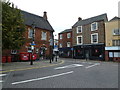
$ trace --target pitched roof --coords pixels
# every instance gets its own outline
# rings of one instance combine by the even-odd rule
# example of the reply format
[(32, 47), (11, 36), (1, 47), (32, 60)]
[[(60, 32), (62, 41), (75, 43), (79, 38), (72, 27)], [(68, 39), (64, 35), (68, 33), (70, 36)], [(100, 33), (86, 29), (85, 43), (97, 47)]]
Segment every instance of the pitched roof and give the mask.
[(22, 11), (21, 9), (21, 13), (23, 16), (24, 22), (25, 24), (30, 26), (34, 23), (35, 23), (35, 27), (48, 30), (50, 31), (54, 31), (54, 30), (48, 21), (49, 20), (45, 20), (43, 17), (33, 14), (29, 13), (25, 11)]
[(76, 26), (89, 24), (94, 22), (102, 20), (107, 21), (108, 21), (106, 12), (105, 14), (103, 14), (93, 17), (86, 19), (78, 21), (72, 26), (75, 27), (76, 27)]
[(71, 29), (67, 29), (61, 32), (59, 33), (71, 32), (73, 30)]
[(110, 21), (119, 20), (120, 20), (120, 18), (116, 16), (115, 17), (110, 20)]

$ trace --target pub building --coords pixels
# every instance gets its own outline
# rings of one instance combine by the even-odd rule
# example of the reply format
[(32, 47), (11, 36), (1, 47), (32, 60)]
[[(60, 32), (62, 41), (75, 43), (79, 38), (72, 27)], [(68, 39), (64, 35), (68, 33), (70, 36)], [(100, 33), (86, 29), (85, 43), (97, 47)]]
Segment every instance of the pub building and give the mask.
[(104, 56), (105, 50), (105, 22), (108, 21), (106, 12), (105, 14), (103, 14), (96, 16), (86, 19), (83, 19), (79, 17), (77, 22), (72, 26), (73, 42), (72, 41), (73, 47), (73, 58), (80, 59), (85, 59), (87, 58), (93, 60), (91, 59), (96, 60), (104, 60), (105, 54)]

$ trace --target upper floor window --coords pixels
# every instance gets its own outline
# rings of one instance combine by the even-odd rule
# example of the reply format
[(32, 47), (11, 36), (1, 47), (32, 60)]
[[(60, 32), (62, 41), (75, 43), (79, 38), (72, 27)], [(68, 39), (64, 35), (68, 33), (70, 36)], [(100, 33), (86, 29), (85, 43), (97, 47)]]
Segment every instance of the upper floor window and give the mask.
[(82, 33), (82, 26), (78, 26), (77, 29), (77, 33)]
[(47, 33), (42, 31), (42, 33), (41, 37), (42, 35), (41, 40), (47, 40)]
[(71, 34), (69, 33), (67, 33), (67, 38), (71, 38)]
[(67, 47), (70, 47), (70, 42), (67, 42)]
[(82, 44), (83, 43), (82, 36), (77, 36), (77, 44)]
[(120, 40), (112, 40), (113, 47), (114, 46), (120, 46)]
[(99, 23), (95, 22), (91, 24), (91, 31), (94, 31), (98, 29), (98, 24)]
[(62, 48), (62, 44), (60, 42), (59, 47)]
[[(28, 38), (33, 38), (33, 29), (28, 29)], [(35, 36), (35, 29), (34, 31), (34, 38)]]
[(62, 34), (60, 34), (60, 39), (62, 39)]
[(113, 35), (120, 35), (120, 29), (114, 29), (113, 31)]
[(98, 33), (93, 33), (95, 34), (91, 34), (91, 43), (98, 43)]

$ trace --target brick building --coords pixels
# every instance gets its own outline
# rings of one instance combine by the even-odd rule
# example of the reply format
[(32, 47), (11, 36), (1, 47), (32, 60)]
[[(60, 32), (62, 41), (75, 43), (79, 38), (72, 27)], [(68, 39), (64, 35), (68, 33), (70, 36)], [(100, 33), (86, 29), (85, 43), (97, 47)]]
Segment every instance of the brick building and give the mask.
[(50, 54), (50, 39), (53, 39), (53, 33), (54, 31), (52, 27), (47, 19), (47, 12), (45, 12), (43, 13), (43, 17), (24, 11), (21, 11), (21, 13), (23, 16), (24, 22), (26, 26), (26, 29), (24, 34), (25, 40), (26, 41), (24, 45), (20, 48), (22, 49), (16, 50), (9, 50), (6, 52), (7, 51), (3, 51), (3, 55), (7, 53), (9, 53), (6, 55), (13, 55), (13, 56), (20, 53), (21, 52), (31, 52), (31, 48), (32, 36), (33, 30), (32, 25), (34, 24), (35, 29), (34, 30), (34, 53), (37, 53), (38, 59), (40, 54), (40, 53), (44, 54), (45, 57), (48, 57)]
[(119, 17), (115, 17), (109, 21), (105, 23), (105, 28), (106, 36), (105, 34), (106, 38), (106, 42), (105, 53), (105, 60), (107, 61), (111, 60), (109, 61), (120, 61), (120, 28), (119, 24), (120, 22), (120, 18)]
[(67, 29), (63, 31), (58, 34), (58, 38), (59, 48), (60, 57), (72, 57), (72, 29)]
[(105, 43), (105, 23), (107, 20), (107, 15), (105, 14), (101, 14), (103, 15), (100, 15), (86, 19), (82, 20), (81, 18), (78, 18), (78, 21), (73, 25), (72, 29), (73, 39), (72, 37), (73, 43), (72, 41), (73, 45), (73, 56), (74, 58), (78, 58), (83, 59), (87, 57), (87, 58), (92, 59), (104, 59)]

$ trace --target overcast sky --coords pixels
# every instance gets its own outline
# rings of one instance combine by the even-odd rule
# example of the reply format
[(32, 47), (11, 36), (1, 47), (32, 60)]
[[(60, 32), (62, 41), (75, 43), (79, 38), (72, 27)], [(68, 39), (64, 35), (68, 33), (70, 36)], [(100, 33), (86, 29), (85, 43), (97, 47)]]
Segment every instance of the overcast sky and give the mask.
[(70, 29), (77, 21), (79, 16), (80, 17), (83, 19), (86, 19), (95, 16), (105, 13), (107, 13), (108, 19), (109, 20), (113, 18), (114, 16), (118, 16), (118, 4), (119, 0), (10, 0), (10, 2), (12, 2), (20, 9), (37, 15), (42, 16), (43, 16), (43, 12), (45, 11), (47, 12), (48, 20), (54, 29), (56, 34), (66, 29)]

